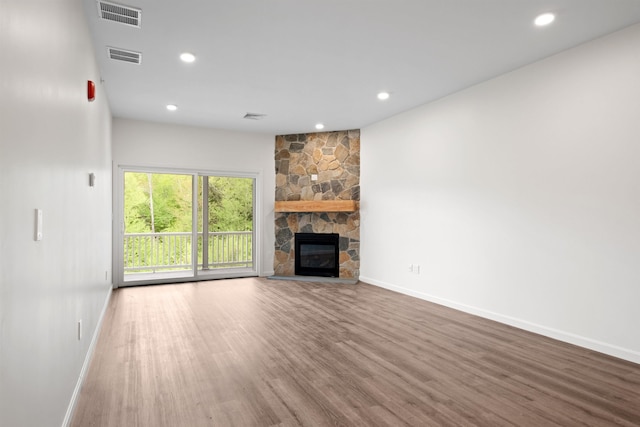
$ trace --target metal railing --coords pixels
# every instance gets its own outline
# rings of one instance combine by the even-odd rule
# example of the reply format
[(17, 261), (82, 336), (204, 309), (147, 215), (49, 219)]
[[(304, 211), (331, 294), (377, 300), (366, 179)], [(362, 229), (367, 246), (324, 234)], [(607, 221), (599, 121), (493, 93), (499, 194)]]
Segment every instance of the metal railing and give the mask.
[[(124, 233), (124, 273), (132, 273), (184, 270), (192, 268), (192, 246), (193, 234), (189, 232), (171, 232), (167, 233)], [(207, 240), (207, 250), (203, 251), (203, 233), (197, 233), (197, 245), (198, 269), (240, 268), (247, 267), (253, 267), (253, 246), (252, 242), (253, 232), (249, 231), (241, 232), (233, 231), (231, 232), (209, 232)], [(207, 260), (203, 264), (203, 253), (208, 253)]]

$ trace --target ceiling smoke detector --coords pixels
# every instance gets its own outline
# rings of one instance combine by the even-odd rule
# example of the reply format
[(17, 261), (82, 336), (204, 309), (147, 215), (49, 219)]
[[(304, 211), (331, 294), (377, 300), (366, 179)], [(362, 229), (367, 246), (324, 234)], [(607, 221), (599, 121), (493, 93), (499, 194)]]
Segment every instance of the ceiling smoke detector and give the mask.
[(266, 114), (254, 113), (246, 113), (243, 118), (245, 119), (252, 120), (261, 120), (266, 117)]
[(107, 47), (108, 53), (110, 59), (115, 60), (127, 62), (139, 65), (141, 63), (142, 55), (140, 52), (131, 51), (112, 47)]
[(139, 9), (127, 6), (109, 2), (98, 0), (97, 2), (98, 12), (101, 19), (115, 22), (139, 28), (141, 27), (141, 15), (142, 11)]

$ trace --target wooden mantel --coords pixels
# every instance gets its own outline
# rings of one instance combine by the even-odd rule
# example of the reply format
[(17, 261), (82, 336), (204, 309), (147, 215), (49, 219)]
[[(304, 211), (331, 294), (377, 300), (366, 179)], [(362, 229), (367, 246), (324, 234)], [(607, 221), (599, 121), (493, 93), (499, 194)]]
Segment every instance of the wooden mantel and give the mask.
[(358, 210), (358, 202), (353, 200), (322, 200), (318, 201), (275, 201), (275, 212), (354, 212)]

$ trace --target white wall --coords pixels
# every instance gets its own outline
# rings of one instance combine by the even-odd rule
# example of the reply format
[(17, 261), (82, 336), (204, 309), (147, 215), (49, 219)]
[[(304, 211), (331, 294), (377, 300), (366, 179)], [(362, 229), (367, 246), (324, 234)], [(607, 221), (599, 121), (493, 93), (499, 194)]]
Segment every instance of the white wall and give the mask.
[[(111, 118), (106, 98), (98, 83), (96, 102), (88, 103), (86, 96), (87, 80), (100, 81), (81, 4), (73, 0), (44, 1), (0, 0), (0, 51), (2, 55), (0, 70), (0, 272), (0, 426), (59, 426), (63, 423), (100, 317), (110, 292), (111, 238), (111, 163), (110, 144)], [(34, 242), (34, 211), (37, 207), (43, 210), (43, 241)], [(89, 188), (88, 175), (91, 171), (97, 175), (96, 187)], [(77, 323), (83, 321), (83, 338), (77, 340)]]
[(257, 217), (258, 229), (263, 231), (260, 238), (258, 275), (264, 276), (273, 274), (274, 232), (275, 167), (274, 159), (275, 141), (274, 135), (228, 131), (177, 125), (155, 123), (118, 118), (114, 118), (113, 131), (113, 153), (115, 166), (140, 166), (211, 171), (230, 171), (258, 173), (261, 186), (261, 198)]
[[(640, 363), (640, 169), (640, 29), (637, 25), (368, 127), (362, 130), (361, 280), (458, 308)], [(408, 264), (420, 264), (420, 274), (409, 273)]]

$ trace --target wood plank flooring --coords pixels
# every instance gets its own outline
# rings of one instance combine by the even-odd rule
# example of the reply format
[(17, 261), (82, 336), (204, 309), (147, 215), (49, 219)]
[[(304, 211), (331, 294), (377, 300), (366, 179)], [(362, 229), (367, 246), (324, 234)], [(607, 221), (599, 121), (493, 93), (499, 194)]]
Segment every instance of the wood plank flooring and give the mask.
[(246, 278), (185, 284), (124, 288), (114, 292), (76, 410), (73, 426), (361, 426), (640, 426), (640, 366), (366, 284), (348, 285)]

